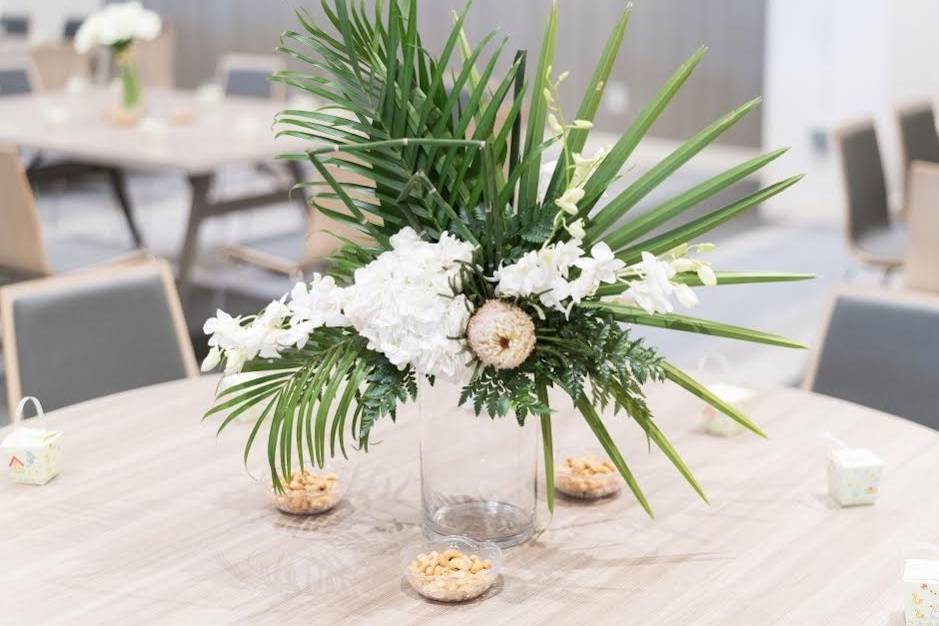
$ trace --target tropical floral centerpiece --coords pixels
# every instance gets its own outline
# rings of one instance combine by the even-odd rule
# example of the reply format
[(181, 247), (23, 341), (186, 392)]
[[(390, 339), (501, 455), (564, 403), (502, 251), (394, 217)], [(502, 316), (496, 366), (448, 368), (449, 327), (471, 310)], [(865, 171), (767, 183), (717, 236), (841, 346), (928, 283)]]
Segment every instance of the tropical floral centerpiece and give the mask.
[(785, 152), (778, 150), (753, 158), (633, 217), (628, 213), (662, 182), (759, 104), (755, 99), (713, 123), (617, 193), (608, 195), (640, 141), (702, 59), (703, 48), (682, 65), (615, 144), (588, 155), (583, 153), (629, 20), (630, 6), (615, 25), (576, 116), (568, 122), (557, 103), (563, 76), (552, 71), (559, 10), (553, 8), (536, 66), (520, 51), (505, 72), (497, 70), (507, 42), (491, 34), (473, 46), (462, 30), (469, 6), (460, 13), (440, 53), (425, 48), (417, 27), (417, 0), (377, 2), (373, 9), (345, 0), (324, 1), (325, 25), (300, 12), (301, 30), (284, 32), (280, 50), (309, 69), (276, 74), (275, 79), (329, 103), (320, 110), (286, 110), (276, 118), (282, 134), (310, 141), (310, 150), (281, 157), (311, 163), (320, 177), (301, 186), (312, 191), (311, 205), (331, 219), (359, 231), (361, 238), (344, 239), (327, 275), (316, 275), (250, 318), (219, 313), (205, 324), (211, 350), (203, 369), (224, 365), (225, 374), (251, 373), (249, 380), (226, 387), (209, 413), (226, 415), (220, 430), (247, 411), (257, 411), (244, 456), (263, 430), (275, 490), (303, 463), (321, 465), (347, 451), (347, 438), (366, 451), (374, 424), (433, 384), (457, 384), (462, 392), (451, 401), (497, 419), (538, 420), (544, 444), (548, 506), (554, 508), (551, 387), (567, 394), (638, 501), (651, 514), (649, 503), (604, 423), (603, 411), (626, 413), (703, 497), (700, 487), (654, 420), (642, 393), (648, 381), (673, 381), (759, 434), (759, 427), (633, 335), (635, 326), (648, 326), (788, 347), (801, 345), (774, 335), (674, 313), (676, 306), (691, 307), (697, 302), (696, 287), (801, 280), (807, 275), (714, 271), (702, 256), (711, 248), (695, 240), (797, 182), (798, 176), (777, 182), (696, 219), (673, 222), (703, 201), (751, 175)]
[(113, 117), (116, 123), (131, 123), (140, 117), (141, 97), (141, 89), (133, 55), (133, 45), (135, 41), (152, 41), (158, 37), (162, 29), (162, 21), (157, 13), (147, 9), (138, 1), (109, 4), (99, 11), (89, 16), (82, 24), (75, 36), (75, 47), (80, 53), (84, 54), (99, 46), (111, 48), (120, 75), (121, 85), (121, 96), (120, 107), (114, 111)]

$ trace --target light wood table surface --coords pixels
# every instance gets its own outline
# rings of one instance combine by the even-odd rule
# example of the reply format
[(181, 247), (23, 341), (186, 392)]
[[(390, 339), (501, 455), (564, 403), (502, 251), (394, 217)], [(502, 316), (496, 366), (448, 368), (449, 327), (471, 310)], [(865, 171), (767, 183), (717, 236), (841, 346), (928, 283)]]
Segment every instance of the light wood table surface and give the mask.
[[(146, 113), (151, 120), (132, 127), (117, 126), (110, 121), (110, 111), (117, 97), (107, 90), (92, 90), (84, 93), (47, 92), (0, 98), (0, 142), (63, 157), (67, 162), (104, 167), (113, 176), (127, 169), (170, 170), (181, 171), (188, 179), (193, 194), (186, 235), (179, 261), (180, 292), (185, 297), (202, 222), (211, 217), (282, 201), (288, 198), (288, 186), (257, 195), (220, 200), (210, 198), (214, 172), (226, 165), (240, 163), (272, 163), (277, 155), (307, 147), (303, 142), (292, 138), (276, 139), (272, 126), (275, 115), (286, 107), (284, 103), (260, 99), (227, 97), (215, 102), (204, 102), (193, 92), (148, 90), (144, 93)], [(129, 219), (131, 231), (138, 243), (140, 239), (122, 180), (114, 180), (117, 197)], [(300, 181), (303, 173), (295, 162), (289, 162), (290, 185)]]
[[(345, 500), (330, 513), (309, 519), (277, 513), (265, 489), (245, 475), (240, 452), (250, 426), (240, 425), (216, 438), (214, 422), (200, 423), (200, 415), (211, 402), (216, 378), (203, 378), (139, 390), (72, 407), (31, 423), (65, 430), (63, 473), (43, 488), (0, 481), (0, 621), (6, 624), (573, 624), (878, 626), (902, 624), (901, 564), (923, 542), (939, 544), (939, 434), (891, 416), (793, 389), (761, 393), (752, 414), (771, 436), (765, 441), (747, 435), (725, 440), (704, 435), (695, 400), (668, 386), (650, 390), (661, 424), (706, 488), (712, 505), (701, 503), (658, 451), (648, 452), (640, 429), (623, 418), (607, 420), (656, 509), (657, 519), (648, 520), (629, 494), (591, 505), (562, 500), (547, 531), (534, 542), (508, 550), (502, 577), (484, 598), (458, 606), (425, 602), (402, 581), (397, 560), (401, 545), (419, 536), (418, 423), (409, 407), (395, 424), (382, 424), (370, 453), (354, 457), (356, 478)], [(871, 507), (838, 510), (826, 496), (825, 431), (855, 445), (870, 448), (887, 461), (880, 501)], [(563, 407), (557, 419), (560, 446), (590, 441), (588, 430)]]

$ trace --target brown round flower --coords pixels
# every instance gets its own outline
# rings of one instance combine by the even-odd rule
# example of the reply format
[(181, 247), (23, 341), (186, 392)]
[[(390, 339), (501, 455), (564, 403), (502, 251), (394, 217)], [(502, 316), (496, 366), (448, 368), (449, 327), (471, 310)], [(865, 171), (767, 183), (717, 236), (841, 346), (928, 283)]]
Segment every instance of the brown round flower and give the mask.
[(531, 318), (519, 307), (502, 300), (490, 300), (477, 310), (468, 322), (467, 337), (470, 348), (483, 364), (498, 369), (513, 369), (521, 365), (531, 353), (536, 343), (535, 327)]

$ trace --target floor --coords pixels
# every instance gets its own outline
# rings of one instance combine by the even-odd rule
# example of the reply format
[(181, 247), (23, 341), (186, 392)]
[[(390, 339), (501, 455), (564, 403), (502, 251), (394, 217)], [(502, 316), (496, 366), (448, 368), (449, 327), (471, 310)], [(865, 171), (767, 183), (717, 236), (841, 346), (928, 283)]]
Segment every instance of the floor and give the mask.
[[(719, 245), (709, 257), (715, 267), (730, 270), (762, 270), (818, 273), (819, 278), (813, 282), (762, 286), (731, 286), (700, 292), (702, 303), (692, 314), (779, 333), (810, 344), (815, 341), (831, 289), (856, 267), (847, 254), (838, 228), (825, 226), (803, 227), (767, 222), (757, 213), (723, 227), (709, 239)], [(217, 252), (222, 244), (302, 228), (302, 217), (296, 205), (285, 200), (283, 204), (210, 221), (204, 229), (195, 280), (200, 286), (187, 313), (193, 336), (198, 337), (202, 321), (217, 308), (249, 313), (290, 289), (288, 280), (228, 262)], [(761, 386), (800, 383), (808, 353), (673, 332), (642, 330), (643, 334), (676, 364), (693, 372), (701, 370), (726, 377), (729, 381)], [(86, 180), (49, 185), (39, 190), (37, 200), (51, 246), (57, 238), (78, 237), (127, 243), (126, 228), (103, 181)], [(185, 180), (176, 174), (137, 174), (129, 176), (130, 191), (147, 244), (157, 254), (174, 260), (182, 240), (188, 197)], [(225, 194), (263, 187), (270, 183), (251, 168), (232, 168), (219, 174), (219, 187)], [(649, 198), (638, 210), (652, 206), (665, 194), (699, 181), (679, 176), (657, 195)], [(0, 426), (9, 419), (4, 390), (0, 389)], [(878, 275), (859, 272), (853, 281), (877, 283)]]

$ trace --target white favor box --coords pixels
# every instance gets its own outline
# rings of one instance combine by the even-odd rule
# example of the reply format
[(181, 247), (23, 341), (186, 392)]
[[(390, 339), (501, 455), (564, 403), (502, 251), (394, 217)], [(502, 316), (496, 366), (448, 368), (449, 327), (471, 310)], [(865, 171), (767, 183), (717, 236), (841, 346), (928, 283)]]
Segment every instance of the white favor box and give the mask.
[(873, 504), (877, 499), (884, 462), (877, 456), (867, 449), (832, 449), (828, 456), (828, 474), (829, 494), (841, 507)]
[[(736, 421), (709, 405), (705, 405), (703, 412), (706, 421), (706, 429), (709, 434), (724, 437), (730, 437), (747, 430)], [(729, 384), (717, 383), (706, 387), (710, 392), (717, 396), (723, 401), (746, 413), (750, 402), (756, 394), (753, 390)]]
[(19, 483), (42, 485), (48, 482), (59, 473), (61, 450), (62, 432), (56, 431), (26, 428), (18, 428), (7, 436), (0, 447), (2, 451), (2, 460), (12, 480)]
[(907, 560), (905, 565), (904, 578), (905, 608), (906, 626), (939, 626), (939, 561), (921, 560)]

